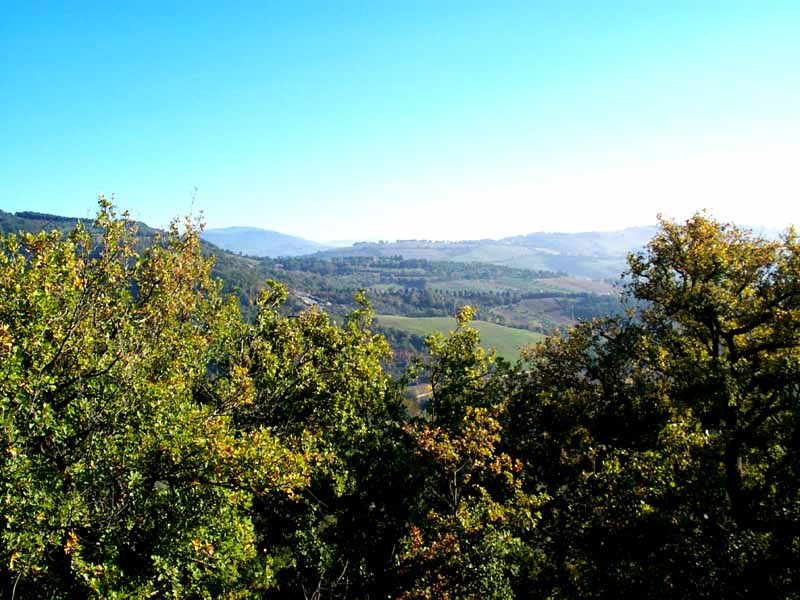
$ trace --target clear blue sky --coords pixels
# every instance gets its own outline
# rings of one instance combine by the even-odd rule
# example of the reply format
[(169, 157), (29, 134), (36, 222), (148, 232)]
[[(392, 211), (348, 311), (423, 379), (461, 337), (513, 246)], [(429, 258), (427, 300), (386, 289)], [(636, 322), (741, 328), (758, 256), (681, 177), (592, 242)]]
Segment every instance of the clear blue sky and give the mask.
[(98, 193), (115, 194), (118, 205), (150, 224), (162, 226), (175, 216), (203, 210), (208, 226), (253, 225), (319, 240), (410, 237), (451, 238), (497, 237), (541, 230), (606, 230), (654, 222), (657, 212), (680, 218), (704, 207), (722, 219), (781, 228), (800, 219), (800, 2), (459, 2), (126, 2), (5, 2), (0, 20), (0, 208), (92, 216)]

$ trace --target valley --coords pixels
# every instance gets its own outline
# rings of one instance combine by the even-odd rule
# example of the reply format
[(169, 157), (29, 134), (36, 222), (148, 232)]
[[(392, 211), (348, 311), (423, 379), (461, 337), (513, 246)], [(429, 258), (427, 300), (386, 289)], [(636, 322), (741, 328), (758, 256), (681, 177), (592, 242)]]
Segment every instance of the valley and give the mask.
[[(204, 252), (214, 257), (213, 275), (222, 280), (224, 293), (235, 295), (244, 318), (252, 322), (256, 311), (256, 300), (267, 278), (286, 284), (290, 296), (282, 311), (293, 315), (316, 306), (340, 323), (356, 306), (355, 293), (364, 290), (378, 316), (374, 326), (388, 338), (393, 350), (393, 359), (386, 367), (393, 375), (400, 377), (413, 356), (425, 354), (424, 336), (435, 331), (446, 333), (455, 327), (454, 315), (463, 304), (477, 309), (474, 324), (486, 349), (496, 348), (498, 355), (513, 362), (522, 346), (538, 341), (546, 335), (564, 332), (574, 322), (620, 312), (618, 281), (623, 261), (621, 251), (642, 240), (630, 234), (622, 235), (623, 243), (612, 244), (610, 234), (537, 234), (499, 242), (490, 240), (457, 242), (402, 241), (393, 243), (358, 243), (348, 248), (319, 250), (321, 245), (291, 236), (254, 228), (230, 228), (223, 230), (207, 230), (202, 234)], [(13, 214), (0, 211), (0, 228), (3, 232), (52, 230), (68, 231), (79, 221), (74, 218), (30, 212)], [(597, 274), (611, 273), (610, 265), (619, 266), (613, 277), (592, 279), (564, 269), (550, 270), (547, 266), (589, 265), (576, 271)], [(138, 232), (143, 244), (150, 243), (157, 231), (140, 222)], [(305, 252), (295, 256), (257, 256), (258, 254)], [(540, 268), (509, 266), (503, 262), (536, 265)]]

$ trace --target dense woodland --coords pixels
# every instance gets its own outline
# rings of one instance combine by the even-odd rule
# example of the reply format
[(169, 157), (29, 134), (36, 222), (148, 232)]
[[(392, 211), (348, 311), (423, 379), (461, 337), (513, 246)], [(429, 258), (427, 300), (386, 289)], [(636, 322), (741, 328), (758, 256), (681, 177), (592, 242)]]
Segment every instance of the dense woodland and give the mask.
[[(771, 242), (698, 214), (683, 225), (665, 221), (645, 251), (630, 257), (625, 292), (630, 311), (580, 323), (526, 351), (514, 365), (485, 353), (470, 322), (477, 310), (463, 304), (456, 307), (459, 326), (450, 336), (430, 335), (417, 370), (429, 379), (432, 392), (424, 413), (411, 417), (402, 401), (403, 383), (385, 373), (389, 343), (371, 328), (373, 309), (366, 294), (355, 293), (355, 308), (337, 324), (324, 311), (325, 297), (298, 313), (285, 310), (287, 286), (271, 280), (259, 292), (251, 318), (243, 318), (238, 297), (223, 294), (223, 283), (212, 276), (214, 258), (201, 247), (194, 222), (141, 241), (133, 225), (104, 200), (95, 224), (73, 230), (3, 235), (0, 253), (0, 503), (0, 595), (9, 598), (797, 598), (800, 585), (800, 242), (794, 230)], [(274, 270), (293, 272), (286, 261)], [(420, 288), (394, 280), (403, 290)]]

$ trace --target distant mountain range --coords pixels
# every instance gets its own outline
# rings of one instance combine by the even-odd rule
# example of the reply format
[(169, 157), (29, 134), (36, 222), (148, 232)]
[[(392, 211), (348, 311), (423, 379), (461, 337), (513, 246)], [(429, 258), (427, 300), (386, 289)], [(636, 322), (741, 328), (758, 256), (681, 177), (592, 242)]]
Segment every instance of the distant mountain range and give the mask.
[(229, 228), (207, 229), (200, 234), (202, 239), (220, 248), (231, 252), (260, 257), (287, 257), (311, 254), (327, 249), (329, 247), (318, 243), (301, 238), (284, 234), (274, 231), (251, 227), (227, 227)]
[[(494, 240), (490, 239), (459, 241), (403, 240), (392, 242), (358, 242), (346, 247), (336, 247), (273, 231), (252, 227), (234, 227), (204, 230), (201, 235), (204, 241), (229, 252), (256, 257), (291, 257), (314, 254), (321, 258), (352, 256), (361, 257), (381, 257), (402, 256), (407, 259), (419, 259), (485, 263), (532, 270), (562, 272), (570, 275), (594, 279), (617, 278), (627, 267), (626, 258), (628, 253), (641, 250), (659, 229), (654, 226), (629, 228), (612, 232), (554, 233), (540, 232)], [(55, 229), (68, 229), (78, 221), (74, 218), (31, 212), (8, 213), (0, 210), (0, 231)], [(757, 228), (755, 233), (775, 237), (778, 232)], [(152, 235), (155, 231), (140, 223), (140, 234)]]

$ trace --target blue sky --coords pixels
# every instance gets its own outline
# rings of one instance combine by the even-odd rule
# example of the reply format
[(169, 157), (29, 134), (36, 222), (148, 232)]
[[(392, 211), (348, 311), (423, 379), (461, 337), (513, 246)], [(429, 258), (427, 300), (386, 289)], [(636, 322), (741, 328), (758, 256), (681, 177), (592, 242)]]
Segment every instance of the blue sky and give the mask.
[(118, 205), (149, 224), (163, 226), (173, 217), (202, 210), (208, 226), (253, 225), (320, 240), (408, 237), (446, 239), (497, 237), (540, 231), (608, 230), (654, 222), (657, 212), (680, 219), (704, 207), (721, 219), (780, 228), (800, 221), (800, 8), (799, 2), (528, 2), (255, 2), (5, 3), (0, 24), (0, 182), (0, 208), (92, 216), (98, 193), (114, 194)]

